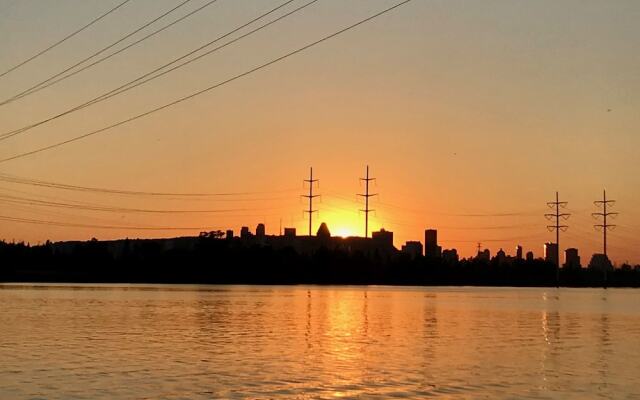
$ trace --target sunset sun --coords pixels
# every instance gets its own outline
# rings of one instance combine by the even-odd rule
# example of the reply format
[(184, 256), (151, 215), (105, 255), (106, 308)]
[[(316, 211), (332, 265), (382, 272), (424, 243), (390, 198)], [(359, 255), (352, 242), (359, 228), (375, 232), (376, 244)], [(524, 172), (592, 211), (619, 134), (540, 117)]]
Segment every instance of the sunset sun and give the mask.
[(356, 230), (348, 226), (338, 226), (335, 230), (335, 236), (339, 236), (344, 238), (354, 236), (356, 235)]

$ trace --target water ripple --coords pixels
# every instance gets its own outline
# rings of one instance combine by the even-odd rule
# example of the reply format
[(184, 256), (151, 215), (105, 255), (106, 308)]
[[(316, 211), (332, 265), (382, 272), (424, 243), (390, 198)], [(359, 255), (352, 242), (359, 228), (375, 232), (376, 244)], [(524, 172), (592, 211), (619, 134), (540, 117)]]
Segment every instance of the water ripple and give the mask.
[(55, 399), (170, 398), (334, 399), (339, 398), (561, 398), (640, 398), (640, 290), (455, 288), (182, 286), (160, 285), (134, 286), (102, 285), (0, 285), (0, 399), (39, 398)]

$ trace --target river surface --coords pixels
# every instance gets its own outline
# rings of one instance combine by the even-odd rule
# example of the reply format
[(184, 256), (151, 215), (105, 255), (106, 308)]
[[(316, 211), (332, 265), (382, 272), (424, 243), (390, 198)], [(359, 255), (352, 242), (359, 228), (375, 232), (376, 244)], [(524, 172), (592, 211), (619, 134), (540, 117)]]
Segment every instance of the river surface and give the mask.
[(76, 285), (4, 285), (0, 285), (0, 399), (89, 399), (226, 398), (475, 398), (591, 398), (640, 399), (640, 290), (627, 289), (561, 289), (268, 286)]

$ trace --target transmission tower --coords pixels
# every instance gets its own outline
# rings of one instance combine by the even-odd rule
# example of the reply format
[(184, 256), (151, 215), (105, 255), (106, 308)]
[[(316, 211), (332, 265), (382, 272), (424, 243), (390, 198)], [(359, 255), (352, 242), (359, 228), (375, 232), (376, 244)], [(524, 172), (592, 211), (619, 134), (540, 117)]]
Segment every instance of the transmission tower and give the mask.
[(610, 212), (606, 209), (609, 207), (613, 207), (616, 201), (614, 200), (607, 200), (606, 193), (606, 190), (603, 191), (603, 200), (593, 202), (597, 207), (602, 208), (602, 212), (592, 213), (593, 218), (598, 218), (602, 217), (602, 224), (597, 224), (593, 227), (598, 230), (602, 229), (603, 235), (603, 254), (607, 257), (607, 231), (613, 229), (617, 226), (607, 222), (608, 217), (614, 218), (620, 213), (614, 212)]
[(560, 231), (566, 231), (569, 227), (566, 225), (561, 225), (560, 223), (561, 219), (566, 221), (570, 215), (569, 213), (562, 213), (559, 211), (567, 206), (568, 202), (563, 202), (559, 201), (559, 195), (557, 191), (555, 201), (547, 202), (547, 204), (550, 208), (554, 210), (554, 213), (549, 213), (545, 214), (545, 218), (551, 221), (555, 220), (555, 225), (548, 225), (547, 228), (550, 232), (555, 230), (556, 234), (556, 261), (555, 259), (556, 267), (556, 281), (559, 285), (560, 252), (560, 247), (559, 243), (560, 237)]
[(302, 181), (309, 184), (309, 194), (301, 196), (308, 199), (308, 209), (303, 211), (303, 213), (308, 213), (309, 222), (308, 220), (309, 228), (308, 226), (309, 232), (309, 236), (312, 236), (312, 214), (319, 211), (313, 209), (313, 199), (320, 196), (313, 193), (314, 184), (320, 181), (313, 178), (313, 169), (314, 168), (310, 167), (310, 173), (309, 178)]
[(369, 183), (377, 178), (369, 178), (369, 167), (367, 164), (366, 171), (366, 175), (364, 178), (360, 178), (360, 180), (365, 182), (365, 194), (357, 194), (365, 199), (365, 209), (359, 210), (365, 213), (365, 238), (369, 237), (368, 236), (368, 225), (369, 213), (374, 212), (369, 207), (369, 198), (377, 195), (377, 193), (373, 194), (369, 193)]

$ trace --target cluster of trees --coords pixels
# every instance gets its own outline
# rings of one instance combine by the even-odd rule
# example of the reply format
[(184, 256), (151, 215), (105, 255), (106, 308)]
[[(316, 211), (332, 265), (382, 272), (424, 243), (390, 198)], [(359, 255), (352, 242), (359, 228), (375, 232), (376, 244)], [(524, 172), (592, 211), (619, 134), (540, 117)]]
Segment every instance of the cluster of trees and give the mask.
[[(125, 240), (119, 243), (120, 252), (113, 252), (113, 242), (102, 242), (95, 240), (67, 245), (63, 250), (57, 245), (49, 243), (37, 246), (0, 242), (0, 282), (119, 282), (142, 283), (222, 283), (263, 284), (382, 284), (405, 285), (475, 285), (508, 286), (557, 286), (556, 266), (540, 260), (517, 260), (509, 264), (471, 259), (448, 265), (437, 259), (415, 258), (399, 253), (392, 256), (384, 256), (321, 248), (311, 254), (300, 254), (290, 247), (276, 249), (267, 245), (247, 245), (222, 239), (217, 235), (201, 235), (186, 247), (168, 248), (162, 240)], [(560, 270), (559, 278), (561, 286), (601, 286), (605, 284), (603, 271), (582, 268)], [(640, 287), (640, 266), (626, 266), (606, 273), (606, 285), (612, 287)]]

